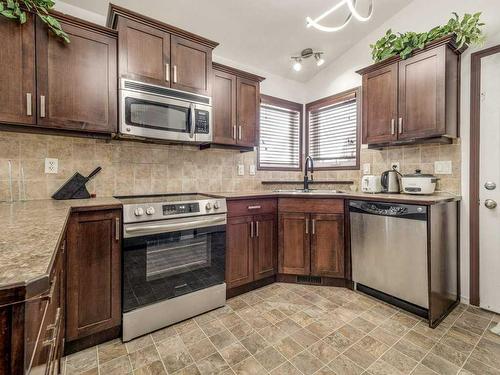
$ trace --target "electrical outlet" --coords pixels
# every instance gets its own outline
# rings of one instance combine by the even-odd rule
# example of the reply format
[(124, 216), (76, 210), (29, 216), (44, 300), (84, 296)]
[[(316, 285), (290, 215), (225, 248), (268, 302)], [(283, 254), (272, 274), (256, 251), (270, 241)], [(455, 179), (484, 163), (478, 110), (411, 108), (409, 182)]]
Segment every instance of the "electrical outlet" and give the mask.
[(400, 172), (400, 163), (398, 162), (391, 162), (391, 169), (395, 169), (396, 171)]
[(253, 175), (252, 176), (256, 175), (256, 166), (253, 164), (252, 163), (249, 167), (249, 175)]
[(58, 159), (54, 158), (45, 158), (45, 173), (48, 174), (57, 174), (58, 172)]
[(245, 171), (244, 164), (238, 164), (237, 168), (237, 172), (238, 176), (244, 176)]
[(370, 163), (367, 163), (363, 164), (363, 174), (365, 175), (369, 175), (371, 172), (371, 165)]
[(434, 173), (437, 174), (452, 174), (452, 162), (450, 161), (435, 161), (434, 166)]

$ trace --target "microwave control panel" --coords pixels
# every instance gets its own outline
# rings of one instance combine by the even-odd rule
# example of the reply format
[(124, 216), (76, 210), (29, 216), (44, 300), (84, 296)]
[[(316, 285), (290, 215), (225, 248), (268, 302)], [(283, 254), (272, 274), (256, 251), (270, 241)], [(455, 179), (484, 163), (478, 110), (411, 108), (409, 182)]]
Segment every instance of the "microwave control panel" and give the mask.
[(207, 134), (209, 133), (209, 112), (204, 110), (197, 110), (199, 109), (195, 110), (196, 115), (195, 116), (196, 121), (195, 126), (195, 131), (196, 133)]

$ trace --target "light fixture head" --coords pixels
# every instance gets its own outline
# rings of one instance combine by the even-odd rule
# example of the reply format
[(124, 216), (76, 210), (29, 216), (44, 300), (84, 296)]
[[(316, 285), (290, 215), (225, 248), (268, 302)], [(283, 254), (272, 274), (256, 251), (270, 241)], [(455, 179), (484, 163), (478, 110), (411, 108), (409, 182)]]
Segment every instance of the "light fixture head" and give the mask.
[(293, 65), (293, 69), (298, 72), (301, 71), (302, 67), (301, 60), (300, 58), (295, 58), (295, 61)]
[(301, 71), (302, 67), (302, 61), (314, 56), (315, 60), (316, 60), (316, 64), (318, 67), (324, 64), (325, 60), (322, 58), (323, 52), (317, 51), (315, 51), (311, 48), (307, 48), (303, 50), (302, 50), (299, 56), (293, 56), (290, 58), (294, 61), (292, 65), (294, 70), (298, 72)]
[(321, 57), (322, 53), (315, 53), (315, 56), (314, 54), (316, 61), (316, 63), (318, 67), (322, 66), (325, 62), (325, 60)]

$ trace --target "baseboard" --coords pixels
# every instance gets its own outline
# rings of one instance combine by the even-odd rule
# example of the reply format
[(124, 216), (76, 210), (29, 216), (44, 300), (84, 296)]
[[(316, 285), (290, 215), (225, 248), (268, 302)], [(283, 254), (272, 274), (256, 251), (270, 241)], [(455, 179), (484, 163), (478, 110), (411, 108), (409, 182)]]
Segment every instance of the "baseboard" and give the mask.
[(271, 276), (266, 278), (254, 281), (250, 283), (236, 287), (231, 288), (226, 290), (226, 295), (227, 299), (243, 294), (248, 292), (276, 282), (276, 278), (275, 276)]
[(66, 356), (77, 352), (94, 346), (111, 340), (120, 337), (121, 333), (121, 325), (119, 325), (98, 333), (93, 334), (82, 338), (65, 343), (64, 354)]

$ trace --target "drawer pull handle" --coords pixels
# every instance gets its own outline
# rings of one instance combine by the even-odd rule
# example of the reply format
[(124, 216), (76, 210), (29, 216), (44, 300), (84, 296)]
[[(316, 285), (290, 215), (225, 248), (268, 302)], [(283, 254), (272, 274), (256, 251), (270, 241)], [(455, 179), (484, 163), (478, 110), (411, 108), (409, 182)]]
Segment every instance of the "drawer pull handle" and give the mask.
[(26, 96), (26, 104), (27, 102), (26, 112), (27, 116), (32, 116), (32, 93), (27, 93)]
[(41, 118), (45, 118), (46, 116), (46, 102), (45, 97), (46, 96), (42, 95), (40, 97), (40, 116)]
[(312, 222), (312, 234), (315, 235), (315, 219), (313, 219)]
[(256, 205), (252, 206), (248, 206), (248, 210), (252, 210), (261, 209), (261, 205)]
[(256, 237), (259, 237), (259, 222), (257, 221), (255, 222), (256, 230)]
[(253, 223), (254, 225), (253, 221), (251, 222), (250, 223), (250, 237), (253, 238), (254, 236), (254, 227)]
[(308, 234), (309, 234), (309, 219), (306, 219), (305, 222), (305, 233)]

